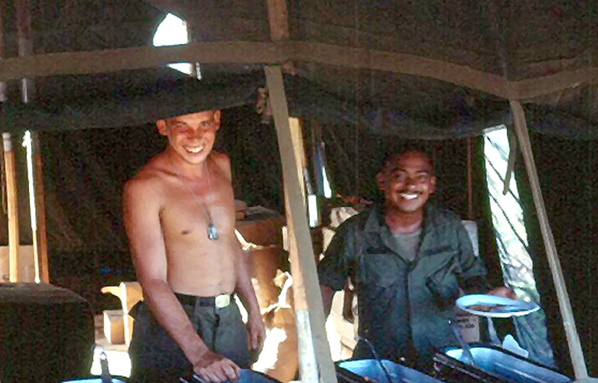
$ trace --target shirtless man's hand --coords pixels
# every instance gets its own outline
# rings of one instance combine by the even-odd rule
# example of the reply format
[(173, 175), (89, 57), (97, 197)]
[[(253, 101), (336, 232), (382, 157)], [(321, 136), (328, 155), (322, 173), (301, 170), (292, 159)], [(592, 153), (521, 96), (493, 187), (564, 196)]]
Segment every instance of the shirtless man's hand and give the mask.
[[(204, 354), (200, 354), (200, 359), (194, 365), (194, 373), (198, 375), (203, 380), (216, 383), (228, 380), (233, 380), (238, 378), (240, 373), (240, 369), (235, 363), (219, 354), (207, 350)], [(248, 336), (251, 350), (257, 355), (262, 351), (265, 338), (265, 328), (261, 316), (251, 316), (247, 323)]]
[(207, 350), (193, 366), (195, 375), (196, 374), (205, 381), (217, 383), (229, 380), (234, 380), (238, 378), (240, 373), (240, 368), (235, 363), (219, 354)]
[(257, 354), (259, 354), (263, 348), (265, 337), (265, 328), (261, 317), (253, 316), (249, 318), (247, 325), (248, 334), (250, 345), (250, 349)]

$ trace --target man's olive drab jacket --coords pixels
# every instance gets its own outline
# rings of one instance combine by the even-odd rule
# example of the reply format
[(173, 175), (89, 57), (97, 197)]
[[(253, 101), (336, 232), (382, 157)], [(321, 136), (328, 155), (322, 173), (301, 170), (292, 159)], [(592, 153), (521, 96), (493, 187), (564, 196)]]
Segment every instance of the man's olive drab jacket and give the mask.
[[(457, 215), (449, 211), (427, 206), (416, 259), (412, 262), (400, 254), (379, 208), (369, 209), (347, 220), (339, 227), (318, 267), (319, 283), (338, 291), (344, 287), (346, 278), (350, 277), (357, 291), (359, 314), (359, 336), (370, 340), (380, 357), (398, 360), (404, 356), (412, 357), (414, 348), (419, 358), (429, 359), (438, 348), (457, 343), (447, 321), (454, 316), (454, 300), (463, 293), (487, 291), (486, 271), (480, 259), (475, 256), (469, 236)], [(360, 339), (353, 357), (371, 357), (371, 353), (364, 342)]]

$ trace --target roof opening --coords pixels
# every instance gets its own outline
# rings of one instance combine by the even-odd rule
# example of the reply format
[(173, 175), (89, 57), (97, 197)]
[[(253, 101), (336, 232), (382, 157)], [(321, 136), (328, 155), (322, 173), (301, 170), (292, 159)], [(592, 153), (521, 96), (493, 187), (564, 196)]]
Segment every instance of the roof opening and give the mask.
[[(174, 15), (169, 13), (159, 25), (153, 37), (153, 46), (160, 46), (183, 45), (189, 43), (189, 32), (186, 21)], [(196, 75), (198, 79), (201, 79), (201, 74), (199, 64), (185, 63), (173, 63), (168, 66), (188, 75)]]

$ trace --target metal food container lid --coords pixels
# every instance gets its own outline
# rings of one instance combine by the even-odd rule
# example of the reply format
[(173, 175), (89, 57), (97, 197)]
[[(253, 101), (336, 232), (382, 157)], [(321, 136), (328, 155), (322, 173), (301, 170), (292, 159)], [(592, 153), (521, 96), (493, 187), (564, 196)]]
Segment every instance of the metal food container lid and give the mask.
[(350, 359), (352, 360), (341, 361), (336, 363), (337, 375), (339, 379), (339, 383), (355, 383), (372, 382), (387, 383), (388, 379), (380, 364), (382, 364), (387, 371), (391, 379), (391, 383), (405, 383), (409, 382), (428, 383), (438, 383), (443, 381), (441, 381), (414, 369), (395, 363), (389, 360), (363, 359)]
[(434, 367), (441, 379), (449, 383), (471, 383), (475, 382), (496, 383), (536, 383), (540, 382), (553, 383), (571, 383), (573, 380), (557, 371), (498, 347), (487, 345), (471, 345), (470, 349), (474, 360), (474, 365), (469, 364), (460, 347), (447, 347), (434, 356)]

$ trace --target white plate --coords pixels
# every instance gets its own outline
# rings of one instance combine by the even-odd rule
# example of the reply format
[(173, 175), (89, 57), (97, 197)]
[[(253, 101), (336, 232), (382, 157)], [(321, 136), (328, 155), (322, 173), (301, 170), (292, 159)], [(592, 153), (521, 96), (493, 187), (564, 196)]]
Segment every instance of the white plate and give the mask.
[[(488, 317), (505, 318), (515, 316), (522, 316), (534, 312), (540, 308), (536, 303), (510, 299), (510, 298), (484, 294), (473, 294), (460, 297), (456, 301), (456, 306), (461, 309), (470, 313), (477, 315)], [(473, 306), (484, 306), (489, 309), (487, 310), (480, 307), (470, 308)]]

